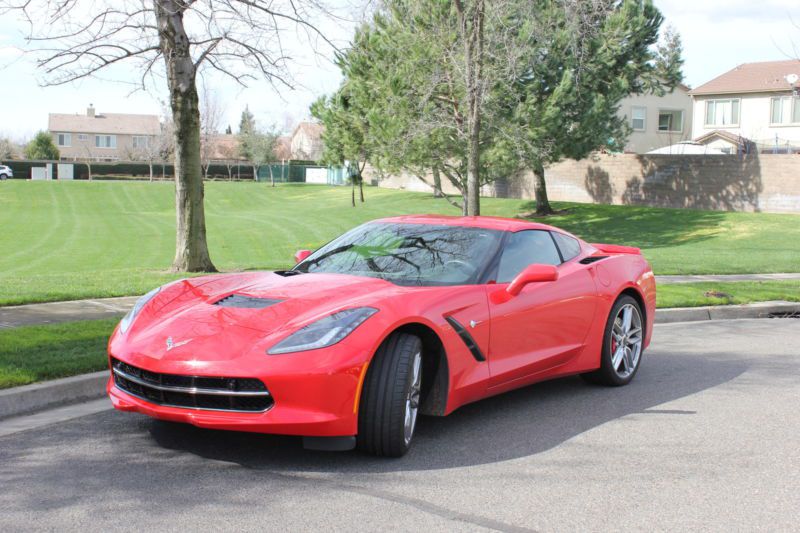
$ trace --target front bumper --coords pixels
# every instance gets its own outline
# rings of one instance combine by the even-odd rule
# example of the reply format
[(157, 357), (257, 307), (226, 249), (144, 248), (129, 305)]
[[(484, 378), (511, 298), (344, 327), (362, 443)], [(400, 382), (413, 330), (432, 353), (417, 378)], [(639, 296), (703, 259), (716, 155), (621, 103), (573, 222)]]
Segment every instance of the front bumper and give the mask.
[[(274, 371), (260, 375), (250, 376), (261, 380), (267, 387), (275, 402), (264, 412), (247, 412), (199, 409), (156, 404), (129, 393), (117, 386), (112, 373), (107, 385), (107, 392), (115, 408), (122, 411), (138, 412), (158, 419), (191, 424), (203, 428), (276, 434), (321, 437), (353, 436), (357, 433), (358, 398), (368, 362), (357, 357), (341, 364), (318, 365), (311, 369), (291, 372)], [(154, 363), (143, 363), (142, 358), (128, 358), (127, 363), (153, 372), (181, 373)], [(310, 355), (300, 353), (280, 357), (287, 358)], [(218, 375), (231, 374), (220, 371)], [(337, 358), (324, 357), (329, 361)], [(279, 369), (285, 365), (280, 365), (274, 365)]]

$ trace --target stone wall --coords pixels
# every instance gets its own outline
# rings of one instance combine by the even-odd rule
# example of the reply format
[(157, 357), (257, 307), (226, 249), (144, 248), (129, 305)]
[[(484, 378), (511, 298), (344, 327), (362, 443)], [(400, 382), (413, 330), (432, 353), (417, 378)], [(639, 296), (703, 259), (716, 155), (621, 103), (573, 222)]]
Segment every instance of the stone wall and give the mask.
[[(640, 205), (734, 211), (756, 211), (780, 213), (800, 213), (800, 155), (765, 154), (740, 157), (735, 155), (651, 155), (622, 154), (618, 155), (599, 155), (579, 161), (563, 161), (545, 170), (550, 200), (627, 205)], [(484, 195), (528, 199), (533, 199), (533, 176), (528, 172), (514, 179), (498, 182), (484, 188)], [(431, 190), (428, 186), (413, 176), (394, 176), (380, 181), (380, 186), (413, 190)], [(456, 195), (455, 189), (449, 184), (444, 184), (445, 191)]]

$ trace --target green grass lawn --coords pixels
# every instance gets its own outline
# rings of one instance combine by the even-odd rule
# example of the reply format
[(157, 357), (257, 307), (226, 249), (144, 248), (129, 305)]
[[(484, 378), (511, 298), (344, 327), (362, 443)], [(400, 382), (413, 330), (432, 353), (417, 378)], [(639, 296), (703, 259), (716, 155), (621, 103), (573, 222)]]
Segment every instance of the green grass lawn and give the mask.
[(24, 327), (0, 330), (0, 389), (101, 370), (107, 368), (106, 346), (110, 335), (118, 320), (110, 319)]
[(666, 285), (659, 286), (657, 293), (657, 307), (661, 308), (676, 307), (689, 307), (717, 305), (742, 304), (774, 300), (782, 300), (800, 302), (800, 281), (760, 281), (758, 282), (726, 282), (722, 283), (712, 282)]
[[(0, 305), (138, 294), (181, 275), (167, 273), (174, 251), (174, 185), (166, 182), (39, 182), (10, 180), (0, 184)], [(293, 253), (300, 248), (314, 248), (359, 223), (379, 217), (410, 213), (459, 213), (454, 207), (428, 194), (373, 188), (366, 189), (367, 203), (350, 208), (350, 188), (287, 184), (273, 189), (264, 183), (206, 183), (206, 210), (210, 252), (215, 263), (221, 270), (272, 269), (291, 266)], [(561, 203), (554, 205), (569, 212), (542, 220), (573, 232), (591, 242), (606, 242), (641, 246), (658, 274), (777, 272), (800, 272), (800, 216), (717, 212)], [(513, 217), (531, 210), (530, 201), (509, 199), (482, 199), (482, 214)]]

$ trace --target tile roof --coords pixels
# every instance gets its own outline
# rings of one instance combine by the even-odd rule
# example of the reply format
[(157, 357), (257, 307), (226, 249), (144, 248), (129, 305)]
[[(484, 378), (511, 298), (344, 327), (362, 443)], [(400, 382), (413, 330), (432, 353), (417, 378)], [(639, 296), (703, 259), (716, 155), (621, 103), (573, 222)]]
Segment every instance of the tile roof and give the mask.
[(696, 95), (731, 94), (736, 93), (767, 92), (787, 91), (791, 90), (791, 86), (784, 77), (792, 73), (800, 76), (800, 60), (785, 60), (742, 64), (723, 74), (692, 90), (689, 94)]
[(63, 114), (49, 113), (48, 129), (52, 132), (93, 133), (139, 135), (157, 135), (161, 128), (158, 116), (154, 115), (135, 114), (99, 113), (92, 117), (85, 114)]

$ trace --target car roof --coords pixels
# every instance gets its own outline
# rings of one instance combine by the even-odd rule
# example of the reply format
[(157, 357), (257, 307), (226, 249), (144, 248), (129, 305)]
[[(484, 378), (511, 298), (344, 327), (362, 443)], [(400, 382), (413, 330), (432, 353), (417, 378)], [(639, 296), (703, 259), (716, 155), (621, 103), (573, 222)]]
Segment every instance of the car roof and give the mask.
[(423, 214), (407, 215), (378, 219), (377, 222), (442, 225), (450, 226), (471, 227), (515, 232), (517, 231), (535, 229), (564, 231), (549, 225), (518, 219), (488, 216), (459, 216)]

